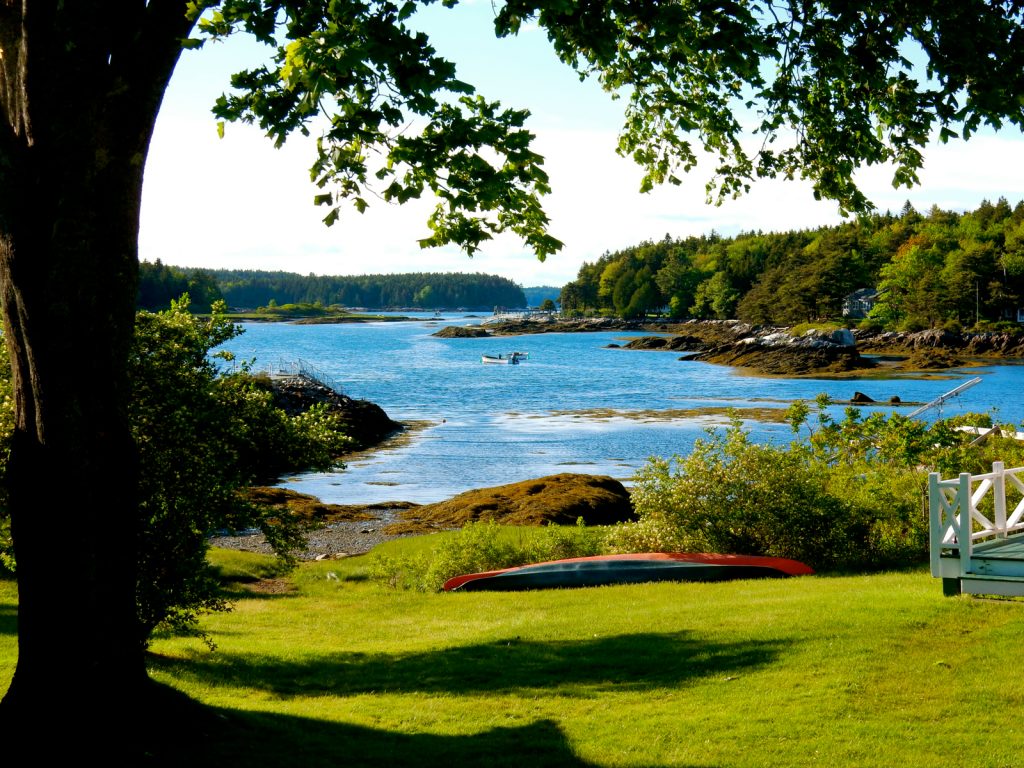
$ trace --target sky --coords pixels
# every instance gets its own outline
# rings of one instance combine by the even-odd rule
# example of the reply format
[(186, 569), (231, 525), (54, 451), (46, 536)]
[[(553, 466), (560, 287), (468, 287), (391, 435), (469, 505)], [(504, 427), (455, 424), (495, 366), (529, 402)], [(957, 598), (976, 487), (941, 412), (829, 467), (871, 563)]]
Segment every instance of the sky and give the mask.
[[(640, 194), (641, 170), (614, 152), (623, 109), (593, 82), (585, 82), (557, 60), (542, 30), (527, 27), (516, 39), (495, 40), (492, 30), (493, 12), (489, 0), (470, 0), (451, 10), (434, 5), (416, 18), (441, 54), (458, 64), (458, 77), (471, 83), (487, 98), (533, 112), (527, 127), (536, 135), (535, 150), (545, 156), (553, 193), (543, 199), (552, 234), (564, 242), (564, 249), (541, 263), (513, 236), (496, 237), (471, 259), (454, 246), (423, 250), (416, 241), (429, 233), (425, 223), (432, 205), (425, 201), (398, 207), (370, 197), (370, 207), (364, 215), (346, 207), (339, 222), (328, 229), (321, 220), (326, 211), (311, 204), (317, 190), (308, 177), (313, 155), (312, 142), (296, 136), (278, 150), (256, 127), (229, 123), (221, 140), (210, 109), (218, 95), (228, 90), (230, 73), (252, 65), (267, 50), (243, 38), (184, 53), (165, 96), (146, 166), (140, 237), (140, 258), (189, 267), (277, 270), (328, 275), (415, 272), (482, 272), (505, 276), (524, 286), (562, 285), (575, 278), (581, 264), (640, 241), (705, 234), (800, 229), (842, 222), (835, 203), (814, 200), (809, 182), (762, 180), (748, 194), (717, 207), (705, 203), (706, 169), (699, 168), (684, 177), (683, 185)], [(923, 213), (933, 205), (958, 211), (974, 209), (982, 200), (1006, 197), (1012, 205), (1024, 197), (1024, 135), (1018, 130), (980, 133), (967, 142), (928, 145), (920, 187), (894, 189), (884, 168), (868, 168), (857, 175), (860, 185), (879, 210), (899, 210), (907, 199)]]

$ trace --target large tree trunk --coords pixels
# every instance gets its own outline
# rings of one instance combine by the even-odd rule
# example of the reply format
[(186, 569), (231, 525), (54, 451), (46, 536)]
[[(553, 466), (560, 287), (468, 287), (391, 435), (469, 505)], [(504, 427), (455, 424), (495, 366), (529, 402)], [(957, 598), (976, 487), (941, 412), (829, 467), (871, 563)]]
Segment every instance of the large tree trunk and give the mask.
[(188, 27), (182, 2), (18, 2), (0, 0), (0, 226), (0, 298), (14, 384), (16, 429), (7, 479), (19, 592), (19, 656), (15, 676), (0, 708), (8, 739), (27, 733), (23, 725), (60, 719), (62, 730), (71, 726), (80, 742), (58, 736), (47, 748), (109, 754), (126, 745), (125, 737), (136, 732), (148, 683), (135, 609), (138, 514), (136, 458), (127, 420), (127, 357), (133, 329), (137, 269), (137, 238), (144, 163), (159, 104)]

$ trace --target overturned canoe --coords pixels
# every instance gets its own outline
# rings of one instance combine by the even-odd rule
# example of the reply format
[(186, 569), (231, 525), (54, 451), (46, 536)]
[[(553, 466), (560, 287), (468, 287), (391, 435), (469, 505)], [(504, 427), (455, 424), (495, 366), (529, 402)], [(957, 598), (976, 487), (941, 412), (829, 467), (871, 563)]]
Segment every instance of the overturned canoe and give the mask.
[(742, 579), (775, 578), (813, 574), (813, 570), (801, 562), (784, 558), (700, 553), (638, 553), (577, 558), (540, 563), (493, 571), (457, 576), (444, 583), (445, 591), (507, 591), (638, 583), (660, 581), (698, 581), (705, 582)]

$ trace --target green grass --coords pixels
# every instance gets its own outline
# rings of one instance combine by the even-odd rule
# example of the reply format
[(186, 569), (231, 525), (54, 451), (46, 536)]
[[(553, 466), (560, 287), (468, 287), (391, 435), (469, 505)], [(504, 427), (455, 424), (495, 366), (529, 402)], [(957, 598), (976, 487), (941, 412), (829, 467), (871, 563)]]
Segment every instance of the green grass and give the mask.
[(13, 675), (17, 656), (17, 586), (15, 581), (7, 575), (7, 571), (0, 567), (0, 690), (5, 691)]
[[(365, 558), (303, 565), (288, 576), (293, 590), (241, 598), (232, 613), (208, 617), (202, 624), (219, 646), (211, 653), (196, 639), (160, 638), (153, 644), (150, 668), (153, 677), (215, 708), (223, 718), (204, 754), (189, 756), (189, 766), (209, 765), (622, 766), (1019, 766), (1024, 743), (1018, 717), (1024, 698), (1014, 663), (1024, 641), (1024, 606), (1020, 602), (941, 597), (941, 585), (924, 571), (709, 584), (659, 584), (521, 593), (427, 594), (391, 591), (367, 580)], [(13, 666), (15, 594), (10, 582), (0, 582), (0, 686), (5, 686)], [(239, 581), (265, 574), (259, 557), (215, 554)], [(388, 545), (402, 549), (425, 546), (423, 539)]]
[(822, 321), (818, 322), (811, 322), (799, 324), (791, 327), (789, 330), (790, 335), (795, 337), (804, 335), (807, 331), (812, 330), (831, 332), (836, 330), (843, 329), (847, 327), (843, 322), (837, 321)]

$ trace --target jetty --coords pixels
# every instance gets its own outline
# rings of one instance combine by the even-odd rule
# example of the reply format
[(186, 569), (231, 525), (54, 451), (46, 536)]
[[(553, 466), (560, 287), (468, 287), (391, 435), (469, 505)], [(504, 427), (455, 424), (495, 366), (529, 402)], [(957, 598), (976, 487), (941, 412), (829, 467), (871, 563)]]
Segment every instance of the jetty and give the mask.
[(961, 472), (957, 478), (944, 479), (937, 473), (931, 473), (928, 480), (930, 553), (931, 575), (942, 579), (944, 594), (988, 594), (1008, 596), (1024, 596), (1024, 467), (1007, 469), (1002, 462), (994, 462), (990, 473), (975, 475)]

